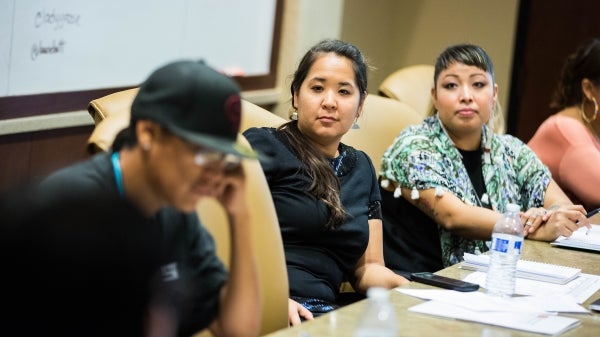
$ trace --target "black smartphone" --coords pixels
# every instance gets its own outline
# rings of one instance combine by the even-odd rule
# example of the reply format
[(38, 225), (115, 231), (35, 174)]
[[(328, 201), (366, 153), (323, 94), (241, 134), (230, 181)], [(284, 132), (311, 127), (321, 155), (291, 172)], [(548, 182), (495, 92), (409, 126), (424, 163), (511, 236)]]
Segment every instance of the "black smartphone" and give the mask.
[(593, 311), (600, 312), (600, 298), (598, 298), (589, 305), (589, 309)]
[(411, 273), (411, 280), (417, 282), (439, 287), (458, 291), (465, 292), (475, 291), (479, 289), (479, 285), (474, 283), (467, 282), (457, 279), (442, 276), (438, 275), (428, 272), (422, 272), (418, 273)]

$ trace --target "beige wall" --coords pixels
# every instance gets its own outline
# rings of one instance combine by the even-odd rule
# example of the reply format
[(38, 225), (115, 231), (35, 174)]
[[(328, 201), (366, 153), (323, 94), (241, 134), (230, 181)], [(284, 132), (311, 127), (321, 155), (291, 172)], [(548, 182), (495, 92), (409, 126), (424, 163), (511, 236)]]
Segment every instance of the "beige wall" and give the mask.
[(391, 72), (405, 66), (422, 63), (433, 64), (438, 54), (446, 47), (452, 44), (466, 42), (479, 44), (489, 53), (495, 64), (496, 81), (499, 86), (499, 100), (503, 107), (508, 107), (512, 58), (518, 6), (518, 0), (326, 0), (285, 0), (284, 15), (278, 85), (281, 93), (279, 105), (274, 111), (278, 114), (286, 116), (289, 108), (289, 78), (303, 53), (313, 44), (326, 37), (339, 38), (356, 44), (364, 53), (377, 70), (371, 72), (369, 79), (369, 91), (374, 94), (382, 80)]
[(341, 34), (341, 25), (344, 0), (284, 0), (284, 8), (277, 80), (277, 85), (280, 92), (280, 98), (272, 112), (285, 118), (289, 116), (291, 96), (289, 90), (293, 73), (303, 55), (312, 45), (325, 38), (339, 38)]
[(489, 53), (495, 65), (496, 82), (499, 86), (499, 100), (503, 107), (507, 107), (512, 67), (512, 58), (519, 0), (406, 0), (402, 1), (390, 0), (345, 0), (341, 38), (357, 44), (374, 63), (379, 70), (372, 73), (370, 80), (370, 92), (374, 93), (386, 75), (401, 67), (420, 63), (433, 64), (438, 54), (449, 45), (466, 42), (480, 45)]

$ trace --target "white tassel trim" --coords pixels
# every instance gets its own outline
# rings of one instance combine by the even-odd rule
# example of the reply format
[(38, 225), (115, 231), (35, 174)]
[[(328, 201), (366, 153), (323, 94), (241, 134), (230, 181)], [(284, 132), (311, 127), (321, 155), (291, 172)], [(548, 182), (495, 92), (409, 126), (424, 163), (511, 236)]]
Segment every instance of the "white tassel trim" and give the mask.
[(387, 189), (390, 185), (390, 181), (387, 179), (383, 179), (380, 184), (382, 188)]
[(398, 186), (394, 191), (394, 198), (399, 198), (401, 195), (401, 188)]
[(484, 204), (489, 204), (489, 197), (487, 193), (485, 193), (482, 195), (481, 202)]
[(413, 187), (413, 189), (411, 191), (411, 198), (412, 200), (416, 200), (420, 198), (419, 191), (415, 188), (417, 187)]

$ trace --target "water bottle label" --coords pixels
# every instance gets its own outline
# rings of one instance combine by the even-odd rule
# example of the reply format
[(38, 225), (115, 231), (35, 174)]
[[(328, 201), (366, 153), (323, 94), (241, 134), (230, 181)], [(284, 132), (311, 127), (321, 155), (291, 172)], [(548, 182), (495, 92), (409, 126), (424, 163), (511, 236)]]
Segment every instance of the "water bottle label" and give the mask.
[(521, 254), (522, 240), (516, 240), (511, 236), (504, 236), (496, 234), (492, 238), (491, 246), (491, 250), (503, 253)]
[(521, 248), (523, 241), (519, 240), (514, 242), (514, 248), (516, 251), (517, 249), (520, 255), (521, 249)]

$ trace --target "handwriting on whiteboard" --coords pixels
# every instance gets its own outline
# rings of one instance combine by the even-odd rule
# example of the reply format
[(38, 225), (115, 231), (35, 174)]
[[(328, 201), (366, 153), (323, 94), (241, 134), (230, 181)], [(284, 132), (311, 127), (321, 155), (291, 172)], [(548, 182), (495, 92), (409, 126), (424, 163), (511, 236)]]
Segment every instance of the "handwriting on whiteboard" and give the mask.
[[(57, 32), (67, 26), (79, 26), (81, 18), (80, 14), (64, 12), (58, 12), (54, 9), (50, 10), (43, 9), (35, 13), (33, 22), (36, 29), (42, 29), (49, 28)], [(30, 54), (31, 60), (35, 60), (42, 55), (60, 54), (64, 53), (66, 41), (62, 38), (58, 38), (51, 41), (38, 41), (33, 43)]]

